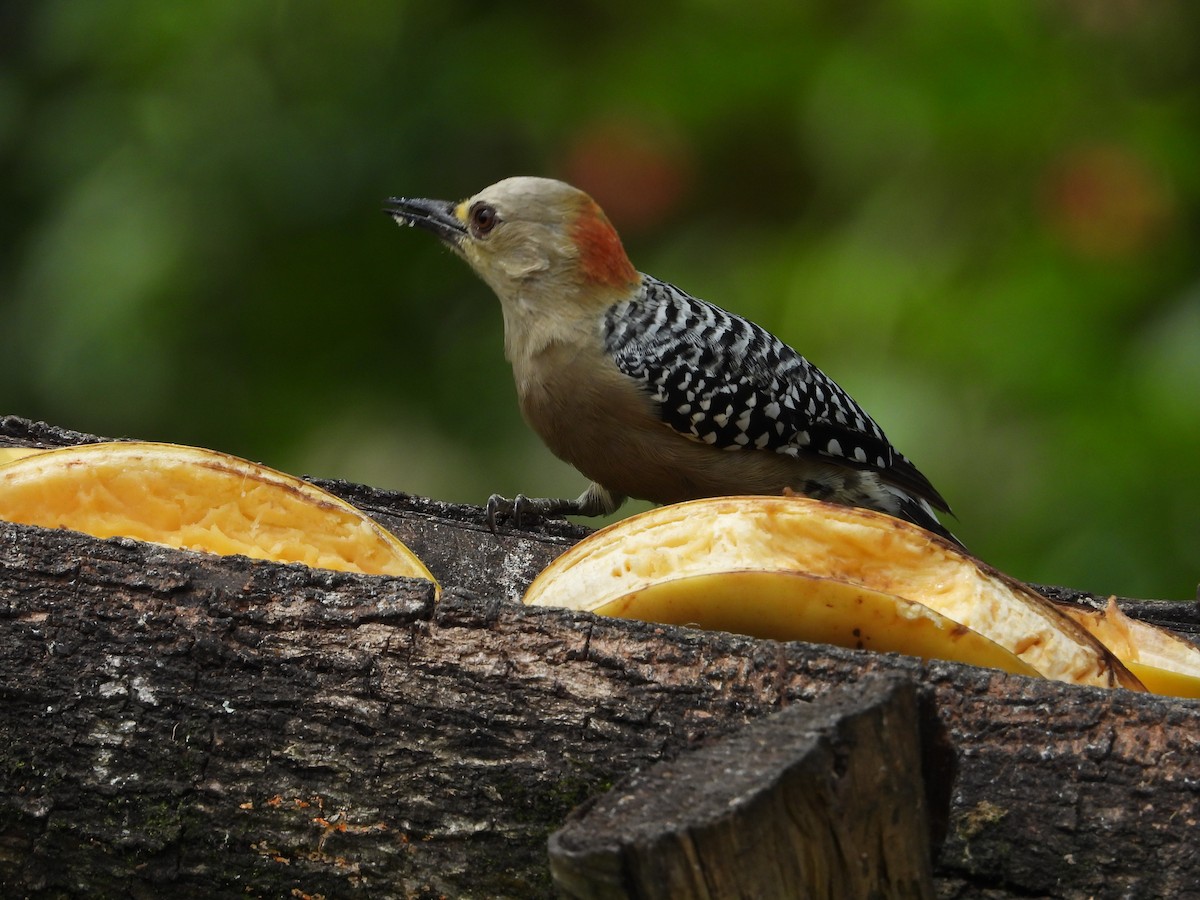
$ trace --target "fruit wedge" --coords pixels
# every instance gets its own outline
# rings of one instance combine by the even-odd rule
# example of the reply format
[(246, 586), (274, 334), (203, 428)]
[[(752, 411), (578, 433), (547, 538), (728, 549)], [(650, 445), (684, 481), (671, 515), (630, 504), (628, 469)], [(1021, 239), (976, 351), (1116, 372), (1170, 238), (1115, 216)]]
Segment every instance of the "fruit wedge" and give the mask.
[(0, 466), (5, 464), (11, 462), (49, 451), (37, 448), (0, 446)]
[[(589, 536), (552, 562), (529, 587), (523, 602), (605, 613), (612, 610), (641, 619), (636, 595), (669, 580), (745, 572), (796, 573), (858, 587), (925, 606), (937, 614), (990, 640), (1044, 677), (1079, 684), (1145, 690), (1139, 681), (1099, 642), (1038, 593), (969, 556), (950, 543), (908, 523), (877, 513), (803, 498), (754, 496), (711, 498), (662, 507), (629, 518)], [(794, 597), (777, 590), (761, 598), (747, 591), (740, 596), (755, 607), (742, 613), (748, 623), (758, 618), (767, 623), (795, 614), (810, 599), (799, 589)], [(713, 583), (697, 579), (695, 604), (702, 609)], [(774, 637), (767, 629), (755, 630), (760, 636)]]
[(401, 542), (354, 506), (303, 480), (223, 453), (178, 445), (122, 442), (84, 445), (41, 452), (0, 465), (0, 519), (24, 524), (68, 528), (100, 537), (124, 536), (173, 547), (287, 562), (298, 562), (318, 568), (434, 579), (417, 557)]
[(798, 572), (745, 570), (667, 578), (636, 590), (595, 610), (601, 614), (667, 624), (687, 625), (781, 640), (801, 640), (883, 652), (898, 652), (930, 659), (944, 659), (1001, 669), (1015, 674), (1036, 675), (1036, 670), (999, 645), (923, 605), (871, 589)]
[(1200, 698), (1200, 648), (1161, 628), (1128, 617), (1119, 607), (1113, 598), (1102, 611), (1086, 609), (1069, 604), (1056, 604), (1062, 612), (1080, 624), (1117, 656), (1151, 692), (1177, 697)]

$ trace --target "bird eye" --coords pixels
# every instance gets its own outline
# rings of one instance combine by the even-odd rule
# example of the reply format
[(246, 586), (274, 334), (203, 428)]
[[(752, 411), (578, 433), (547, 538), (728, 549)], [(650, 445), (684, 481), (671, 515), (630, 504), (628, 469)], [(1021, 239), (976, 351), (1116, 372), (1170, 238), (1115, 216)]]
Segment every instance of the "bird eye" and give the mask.
[(477, 237), (486, 236), (495, 226), (499, 222), (499, 217), (494, 207), (484, 203), (478, 203), (471, 207), (469, 214), (471, 226)]

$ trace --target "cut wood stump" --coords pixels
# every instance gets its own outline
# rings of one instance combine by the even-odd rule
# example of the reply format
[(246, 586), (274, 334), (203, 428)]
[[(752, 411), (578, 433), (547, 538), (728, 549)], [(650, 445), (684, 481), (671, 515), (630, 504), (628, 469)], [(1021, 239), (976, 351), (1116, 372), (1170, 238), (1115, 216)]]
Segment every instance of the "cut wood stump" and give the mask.
[[(803, 709), (840, 686), (853, 690), (876, 674), (896, 675), (915, 686), (923, 737), (938, 734), (957, 765), (952, 784), (924, 772), (926, 788), (943, 790), (944, 801), (927, 803), (934, 829), (933, 886), (938, 898), (1200, 897), (1200, 702), (1056, 684), (977, 668), (800, 643), (781, 643), (518, 605), (513, 599), (546, 563), (587, 530), (567, 525), (489, 534), (478, 510), (338, 483), (323, 483), (377, 517), (422, 556), (446, 589), (437, 604), (427, 583), (176, 551), (125, 539), (95, 540), (72, 532), (0, 525), (0, 897), (553, 897), (547, 842), (575, 807), (624, 779), (782, 710)], [(0, 419), (0, 442), (56, 445), (90, 438), (9, 417)], [(1182, 631), (1198, 627), (1195, 606), (1121, 603), (1134, 617), (1167, 617)]]
[(836, 687), (811, 703), (795, 705), (755, 721), (728, 736), (634, 775), (593, 803), (580, 808), (549, 840), (551, 872), (560, 895), (575, 900), (669, 900), (682, 897), (751, 898), (933, 898), (930, 832), (917, 695), (911, 681), (874, 676), (852, 687)]

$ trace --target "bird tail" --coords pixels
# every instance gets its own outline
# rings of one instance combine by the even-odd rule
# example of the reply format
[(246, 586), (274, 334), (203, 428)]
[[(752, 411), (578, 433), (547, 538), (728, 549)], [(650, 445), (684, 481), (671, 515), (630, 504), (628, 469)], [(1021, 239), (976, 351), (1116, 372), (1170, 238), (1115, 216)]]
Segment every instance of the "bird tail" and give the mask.
[(965, 545), (940, 522), (930, 503), (922, 498), (915, 497), (899, 489), (892, 488), (891, 492), (897, 501), (895, 516), (904, 519), (946, 539), (965, 550)]

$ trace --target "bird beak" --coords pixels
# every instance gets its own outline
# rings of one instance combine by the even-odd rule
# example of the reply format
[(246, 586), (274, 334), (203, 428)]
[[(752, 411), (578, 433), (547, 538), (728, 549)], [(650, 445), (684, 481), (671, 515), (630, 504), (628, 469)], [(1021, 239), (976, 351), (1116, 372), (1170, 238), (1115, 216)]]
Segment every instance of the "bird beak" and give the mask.
[(458, 247), (466, 235), (466, 228), (455, 214), (456, 203), (451, 202), (427, 199), (392, 197), (385, 202), (384, 209), (401, 226), (416, 226), (432, 232), (439, 238), (453, 247)]

